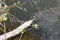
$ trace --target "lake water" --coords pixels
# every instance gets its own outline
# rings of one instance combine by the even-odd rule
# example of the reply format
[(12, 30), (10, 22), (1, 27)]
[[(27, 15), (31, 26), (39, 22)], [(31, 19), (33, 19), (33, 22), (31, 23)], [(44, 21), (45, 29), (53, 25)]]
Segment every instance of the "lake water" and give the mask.
[[(39, 11), (42, 11), (41, 15), (36, 22), (39, 25), (39, 28), (38, 29), (34, 29), (34, 28), (24, 33), (24, 34), (21, 40), (60, 40), (59, 36), (60, 37), (60, 19), (59, 18), (60, 18), (60, 9), (59, 9), (60, 8), (60, 5), (59, 5), (60, 3), (59, 3), (59, 0), (34, 0), (32, 1), (32, 0), (20, 0), (21, 2), (21, 4), (24, 3), (24, 5), (22, 5), (22, 7), (27, 9), (27, 11), (24, 10), (21, 10), (17, 8), (16, 9), (13, 9), (10, 12), (13, 14), (19, 19), (23, 21), (27, 21), (27, 20), (31, 19), (32, 16), (38, 13)], [(13, 1), (8, 1), (8, 0), (6, 1), (7, 5), (13, 4), (14, 2), (17, 2), (16, 0)], [(14, 37), (9, 40), (18, 40), (18, 37), (20, 37), (18, 35)], [(55, 12), (52, 12), (51, 9), (48, 8), (53, 8)], [(20, 23), (15, 24), (17, 25), (18, 24), (19, 27)], [(50, 10), (50, 11), (45, 11), (45, 10)], [(13, 27), (12, 29), (16, 28), (16, 27)], [(25, 2), (27, 1), (27, 3), (24, 3)], [(57, 12), (57, 14), (55, 12)], [(38, 14), (37, 16), (39, 16)], [(58, 2), (57, 1), (58, 1)], [(11, 27), (10, 28), (11, 28)], [(18, 37), (17, 36), (18, 36)]]

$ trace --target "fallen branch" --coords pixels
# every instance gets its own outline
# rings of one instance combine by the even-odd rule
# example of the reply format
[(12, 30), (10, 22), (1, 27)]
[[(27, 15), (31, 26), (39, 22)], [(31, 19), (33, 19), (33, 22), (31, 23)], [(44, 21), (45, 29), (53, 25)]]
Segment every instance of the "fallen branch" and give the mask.
[[(17, 35), (23, 31), (21, 30), (23, 30), (28, 27), (32, 24), (33, 20), (29, 20), (31, 21), (28, 21), (23, 24), (17, 28), (15, 29), (14, 30), (2, 35), (0, 35), (0, 40), (4, 40), (14, 36)], [(6, 39), (5, 37), (6, 34)]]

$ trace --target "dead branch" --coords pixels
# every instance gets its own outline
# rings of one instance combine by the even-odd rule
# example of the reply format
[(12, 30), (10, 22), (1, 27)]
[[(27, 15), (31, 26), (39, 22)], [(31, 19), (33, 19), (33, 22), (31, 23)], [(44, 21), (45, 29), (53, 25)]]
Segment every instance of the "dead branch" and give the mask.
[[(19, 34), (20, 33), (26, 28), (30, 26), (32, 24), (33, 20), (29, 20), (31, 21), (28, 21), (23, 24), (17, 28), (7, 33), (6, 34), (6, 39), (7, 39), (14, 36)], [(0, 36), (0, 40), (5, 40), (5, 34), (1, 35)]]

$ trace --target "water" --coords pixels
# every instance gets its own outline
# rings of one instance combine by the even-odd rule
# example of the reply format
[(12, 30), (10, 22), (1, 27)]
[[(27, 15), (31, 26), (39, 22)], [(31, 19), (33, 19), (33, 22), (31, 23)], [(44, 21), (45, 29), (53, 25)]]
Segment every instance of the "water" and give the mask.
[[(39, 25), (39, 28), (38, 29), (35, 29), (33, 28), (32, 30), (30, 30), (24, 33), (23, 37), (22, 38), (21, 40), (60, 40), (59, 36), (60, 37), (60, 20), (58, 19), (60, 17), (58, 16), (59, 15), (59, 12), (58, 15), (53, 12), (50, 11), (48, 11), (41, 13), (42, 14), (36, 22)], [(10, 12), (15, 15), (17, 18), (21, 20), (26, 21), (32, 18), (31, 17), (39, 12), (38, 11), (44, 11), (46, 9), (46, 10), (50, 8), (55, 8), (59, 6), (57, 0), (34, 0), (35, 2), (32, 1), (32, 0), (27, 0), (25, 1), (25, 0), (20, 0), (21, 1), (21, 3), (24, 3), (24, 5), (22, 5), (23, 8), (26, 8), (28, 11), (24, 11), (17, 8), (13, 9)], [(15, 24), (13, 23), (15, 26), (9, 27), (12, 31), (14, 29), (21, 24), (20, 23)], [(16, 36), (11, 38), (10, 38), (10, 40), (18, 40), (19, 37), (19, 35)], [(13, 1), (11, 0), (11, 1), (8, 1), (8, 0), (6, 1), (6, 3), (9, 3), (7, 5), (13, 4), (15, 1), (17, 2), (16, 0)], [(25, 2), (27, 1), (27, 3), (24, 3)], [(58, 10), (57, 8), (55, 11)], [(40, 8), (38, 9), (38, 8)], [(59, 1), (59, 0), (58, 0)], [(12, 3), (11, 2), (12, 2)], [(60, 7), (59, 7), (60, 8)], [(60, 11), (59, 11), (60, 12)], [(38, 15), (37, 15), (38, 16)], [(8, 40), (9, 40), (9, 39)]]

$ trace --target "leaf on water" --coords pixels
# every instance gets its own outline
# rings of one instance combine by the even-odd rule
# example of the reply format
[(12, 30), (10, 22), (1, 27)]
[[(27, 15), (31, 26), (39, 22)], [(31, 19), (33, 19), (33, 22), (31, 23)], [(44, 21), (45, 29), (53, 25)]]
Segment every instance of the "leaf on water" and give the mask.
[(18, 30), (20, 31), (18, 32), (23, 33), (23, 30), (21, 29)]
[(9, 14), (5, 13), (2, 13), (4, 14), (0, 15), (0, 21), (7, 21), (7, 17), (8, 19), (7, 15)]
[(5, 17), (9, 14), (5, 13), (4, 13), (0, 16)]
[(33, 24), (32, 26), (36, 29), (37, 29), (39, 25), (37, 24)]
[(6, 17), (2, 19), (4, 20), (2, 21), (7, 21), (7, 17)]

